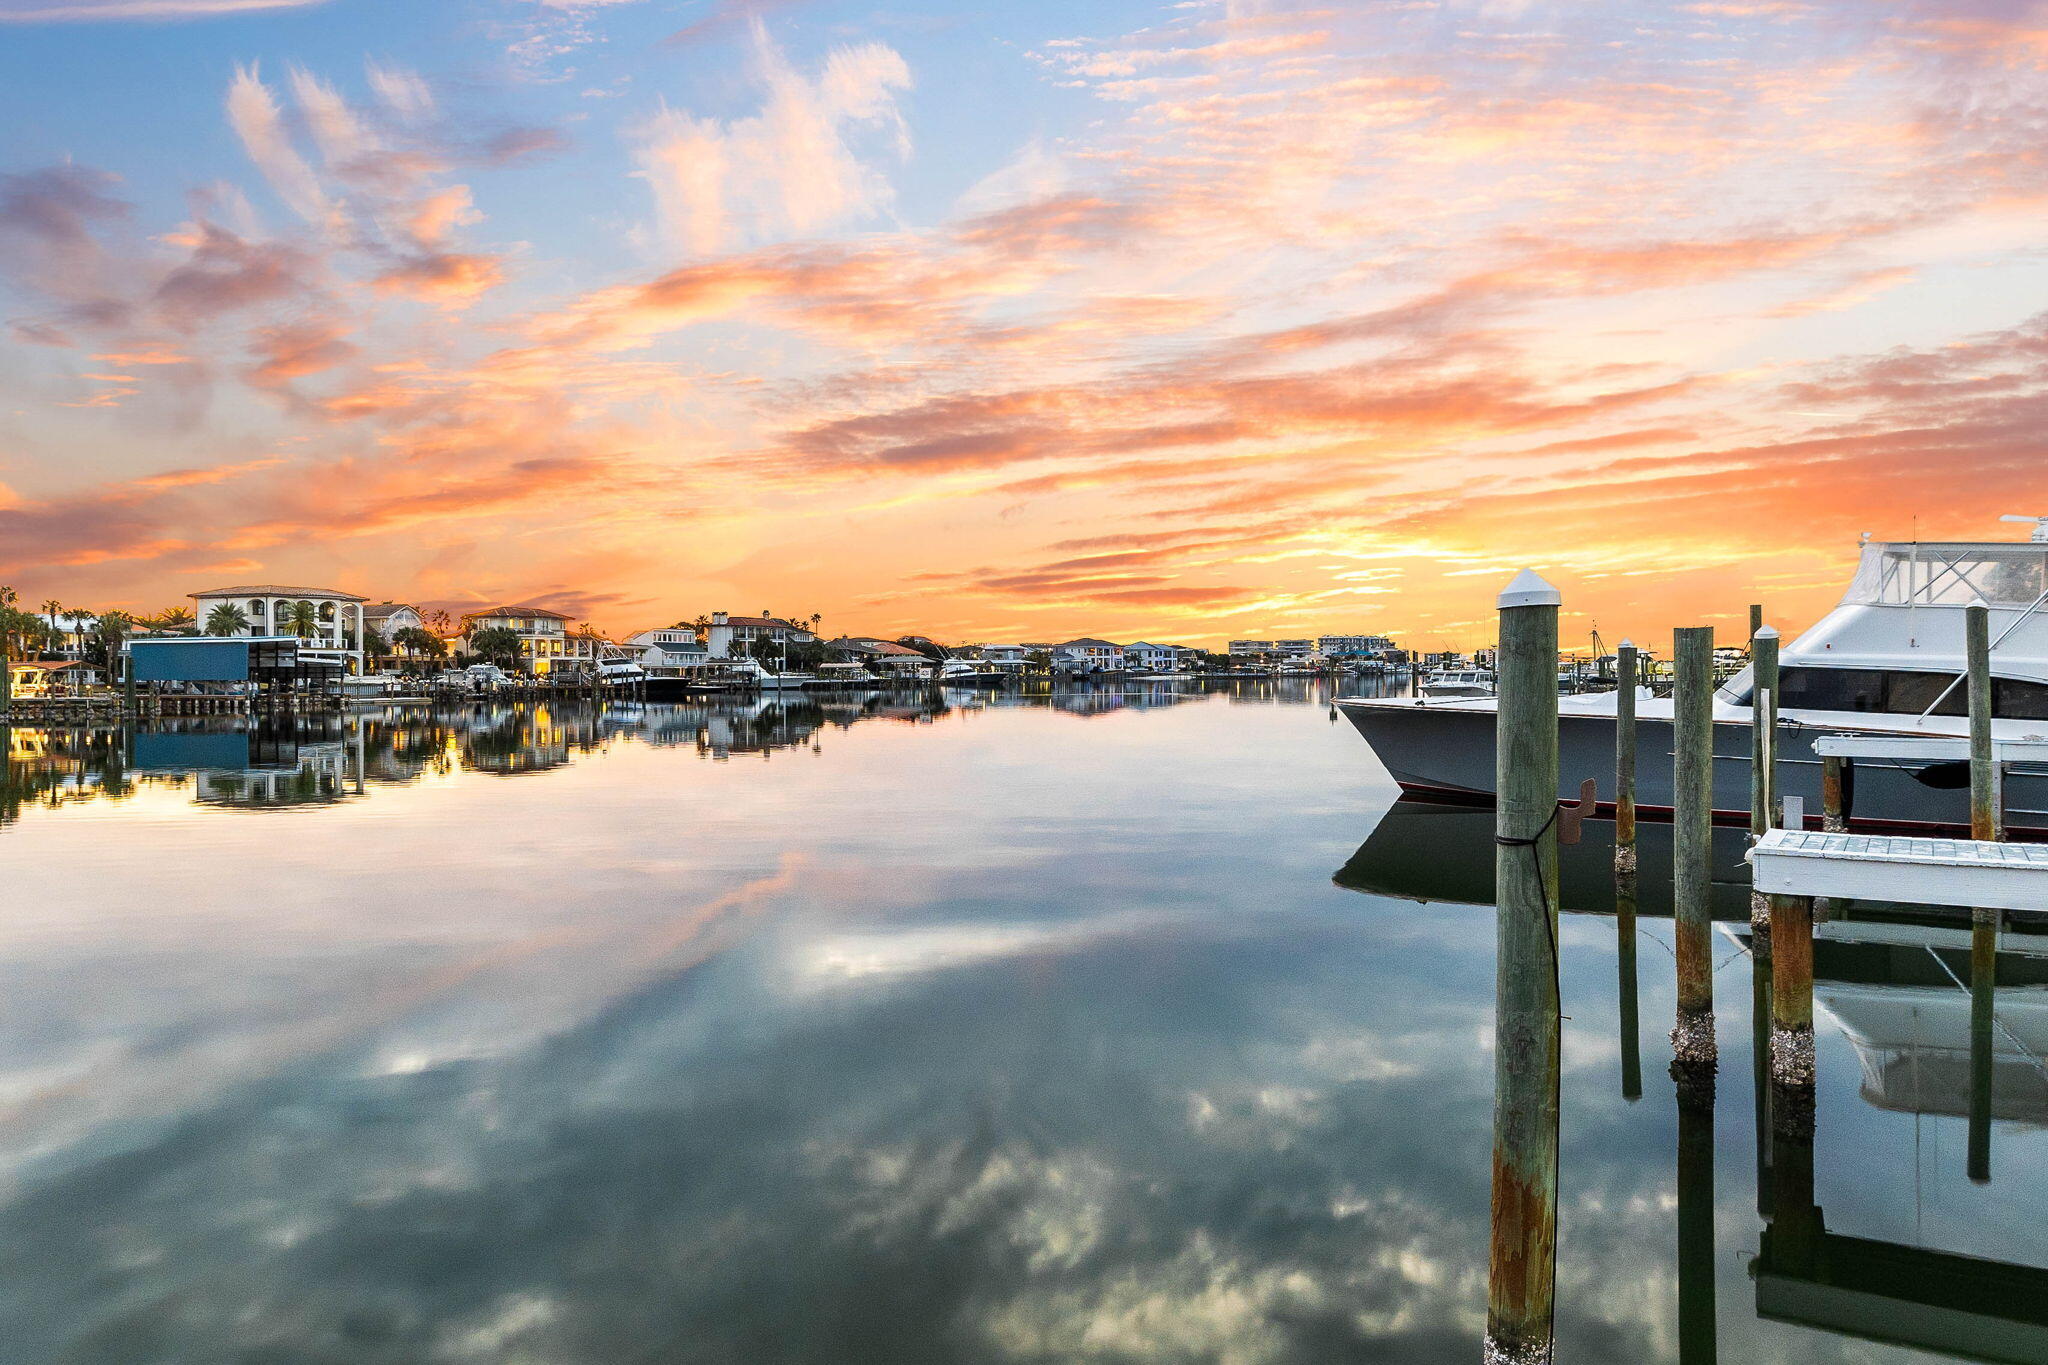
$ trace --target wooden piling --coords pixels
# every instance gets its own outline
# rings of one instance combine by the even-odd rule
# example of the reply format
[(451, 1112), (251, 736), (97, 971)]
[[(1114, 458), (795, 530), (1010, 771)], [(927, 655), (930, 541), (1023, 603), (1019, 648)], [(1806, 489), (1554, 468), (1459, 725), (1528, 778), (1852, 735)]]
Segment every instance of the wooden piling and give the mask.
[(1837, 755), (1825, 755), (1822, 761), (1822, 799), (1824, 831), (1834, 833), (1846, 832), (1848, 825), (1848, 810), (1847, 799), (1849, 778), (1846, 759)]
[(1965, 607), (1967, 694), (1969, 720), (1970, 786), (1972, 839), (1997, 840), (2003, 837), (1991, 735), (1992, 706), (1990, 664), (1989, 607), (1980, 597)]
[[(1775, 824), (1777, 713), (1779, 632), (1765, 624), (1754, 627), (1750, 644), (1752, 667), (1751, 687), (1752, 719), (1750, 782), (1752, 840), (1759, 839)], [(1753, 889), (1750, 898), (1752, 937), (1769, 934), (1769, 910), (1765, 895)]]
[(1617, 673), (1615, 843), (1614, 865), (1617, 873), (1633, 875), (1638, 867), (1636, 840), (1636, 771), (1637, 749), (1636, 701), (1638, 658), (1636, 646), (1624, 639), (1617, 649)]
[(1711, 627), (1689, 627), (1674, 632), (1674, 899), (1678, 997), (1673, 1042), (1675, 1068), (1711, 1072), (1716, 1062), (1711, 965), (1711, 892), (1713, 632)]
[(1810, 1131), (1815, 1074), (1814, 1041), (1812, 1022), (1812, 900), (1803, 896), (1777, 895), (1770, 896), (1772, 998), (1771, 1077), (1773, 1089), (1773, 1123), (1779, 1131)]
[(1996, 958), (1999, 911), (1979, 907), (1972, 912), (1971, 970), (1970, 975), (1971, 1010), (1967, 1174), (1972, 1183), (1990, 1182), (1990, 1129), (1993, 1086), (1993, 1031), (1995, 1023)]
[(1496, 1059), (1488, 1312), (1485, 1353), (1487, 1365), (1546, 1365), (1551, 1360), (1555, 1261), (1560, 1015), (1556, 953), (1558, 758), (1556, 669), (1559, 593), (1536, 574), (1524, 570), (1499, 597), (1496, 844), (1497, 924)]

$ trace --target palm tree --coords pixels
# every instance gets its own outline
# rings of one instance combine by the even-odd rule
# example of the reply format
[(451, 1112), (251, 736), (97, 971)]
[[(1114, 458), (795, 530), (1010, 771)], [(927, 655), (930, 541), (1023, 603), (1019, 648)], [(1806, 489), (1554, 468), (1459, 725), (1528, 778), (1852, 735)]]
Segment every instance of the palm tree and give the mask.
[(227, 637), (240, 634), (248, 628), (250, 623), (247, 615), (241, 608), (230, 602), (220, 602), (210, 610), (205, 623), (205, 631), (207, 635)]
[(163, 608), (154, 618), (150, 618), (144, 623), (160, 630), (176, 630), (192, 628), (196, 623), (196, 617), (192, 609), (179, 605)]
[(16, 633), (14, 604), (18, 599), (18, 592), (10, 586), (0, 585), (0, 621), (4, 621), (4, 627), (0, 627), (0, 661), (13, 658)]
[(318, 633), (319, 623), (317, 610), (310, 601), (302, 599), (292, 603), (285, 613), (286, 619), (293, 633), (302, 639), (309, 639)]
[(492, 662), (515, 667), (520, 651), (520, 636), (510, 627), (496, 626), (483, 628), (472, 633), (468, 638), (471, 650)]
[(423, 654), (436, 659), (446, 654), (446, 645), (442, 638), (421, 627), (403, 627), (392, 635), (392, 644), (404, 651), (409, 659)]

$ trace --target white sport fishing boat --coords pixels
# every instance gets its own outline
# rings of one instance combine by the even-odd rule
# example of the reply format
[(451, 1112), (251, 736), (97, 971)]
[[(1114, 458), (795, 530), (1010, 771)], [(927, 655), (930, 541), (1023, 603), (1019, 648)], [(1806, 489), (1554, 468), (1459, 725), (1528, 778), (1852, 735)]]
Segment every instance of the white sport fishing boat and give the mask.
[[(1809, 825), (1819, 824), (1821, 763), (1812, 742), (1820, 734), (1851, 732), (1956, 737), (1968, 735), (1964, 687), (1964, 607), (1980, 596), (1991, 609), (1994, 739), (2048, 739), (2048, 518), (2007, 518), (2036, 524), (2031, 542), (1864, 542), (1855, 576), (1838, 605), (1808, 631), (1782, 646), (1778, 736), (1779, 790), (1803, 800)], [(1405, 791), (1445, 799), (1490, 802), (1495, 795), (1495, 697), (1340, 700), (1336, 702)], [(1845, 773), (1851, 824), (1861, 827), (1951, 831), (1968, 829), (1968, 764), (1952, 760), (1863, 760)], [(1612, 691), (1560, 698), (1560, 799), (1575, 799), (1582, 779), (1595, 778), (1604, 810), (1613, 802), (1616, 695)], [(1714, 809), (1718, 819), (1748, 819), (1752, 677), (1746, 668), (1722, 685), (1714, 698)], [(1638, 806), (1645, 813), (1669, 813), (1672, 803), (1673, 703), (1667, 698), (1638, 701)], [(2015, 763), (2003, 785), (2007, 829), (2048, 838), (2048, 764)]]

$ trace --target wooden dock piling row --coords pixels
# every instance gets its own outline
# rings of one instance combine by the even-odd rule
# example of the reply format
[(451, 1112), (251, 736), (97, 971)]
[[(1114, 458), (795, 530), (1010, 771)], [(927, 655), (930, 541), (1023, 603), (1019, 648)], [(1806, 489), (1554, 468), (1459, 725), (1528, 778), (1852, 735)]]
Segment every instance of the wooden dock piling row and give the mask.
[(1557, 950), (1558, 692), (1556, 682), (1559, 594), (1538, 576), (1525, 570), (1499, 597), (1496, 847), (1497, 957), (1495, 1084), (1488, 1309), (1484, 1359), (1491, 1365), (1548, 1365), (1552, 1358), (1561, 1029)]

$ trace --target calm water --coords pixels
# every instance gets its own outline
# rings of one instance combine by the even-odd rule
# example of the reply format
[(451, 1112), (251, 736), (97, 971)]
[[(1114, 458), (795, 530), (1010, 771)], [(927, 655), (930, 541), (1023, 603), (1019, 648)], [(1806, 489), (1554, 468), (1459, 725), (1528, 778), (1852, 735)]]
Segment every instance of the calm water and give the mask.
[[(1028, 702), (906, 697), (728, 707), (504, 708), (324, 721), (297, 732), (175, 728), (129, 736), (14, 730), (0, 828), (8, 913), (0, 923), (0, 1356), (11, 1362), (1209, 1362), (1476, 1361), (1484, 1308), (1493, 990), (1490, 817), (1410, 807), (1310, 685), (1191, 694), (1139, 685)], [(1750, 961), (1734, 921), (1716, 936), (1722, 1083), (1679, 1185), (1679, 1119), (1666, 1069), (1674, 974), (1652, 829), (1636, 948), (1639, 1086), (1627, 1076), (1615, 920), (1597, 912), (1566, 917), (1559, 1361), (1680, 1360), (1679, 1209), (1689, 1220), (1685, 1361), (1932, 1360), (1848, 1333), (1889, 1334), (1907, 1314), (1884, 1296), (1933, 1282), (1938, 1252), (1988, 1258), (1977, 1318), (2041, 1311), (2046, 1264), (2040, 958), (2018, 934), (2002, 965), (1992, 1181), (1964, 1177), (1968, 1010), (1955, 934), (1873, 920), (1830, 925), (1819, 955), (1820, 1090), (1813, 1195), (1840, 1247), (1896, 1249), (1831, 1261), (1829, 1295), (1761, 1318)], [(1572, 851), (1567, 904), (1606, 910), (1603, 847)], [(2009, 1360), (2044, 1359), (2048, 1330), (2005, 1328)]]

